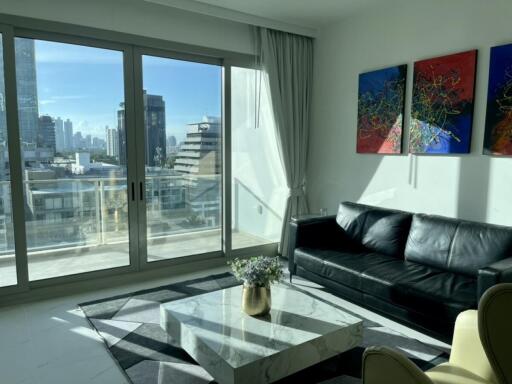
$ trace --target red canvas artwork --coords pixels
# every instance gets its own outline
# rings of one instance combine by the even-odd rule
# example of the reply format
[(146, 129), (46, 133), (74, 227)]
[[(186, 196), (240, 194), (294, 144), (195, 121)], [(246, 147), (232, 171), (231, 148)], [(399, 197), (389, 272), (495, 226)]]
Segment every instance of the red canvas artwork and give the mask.
[(413, 98), (412, 102), (410, 136), (410, 153), (468, 153), (470, 148), (473, 113), (474, 89), (477, 51), (475, 50), (416, 62), (414, 66)]

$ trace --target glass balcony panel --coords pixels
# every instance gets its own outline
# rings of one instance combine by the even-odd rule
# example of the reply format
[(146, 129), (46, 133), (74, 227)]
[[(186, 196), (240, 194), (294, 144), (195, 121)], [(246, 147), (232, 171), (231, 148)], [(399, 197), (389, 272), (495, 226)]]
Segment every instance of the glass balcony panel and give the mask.
[(221, 215), (222, 210), (221, 177), (221, 103), (222, 71), (218, 66), (143, 55), (143, 73), (145, 129), (145, 153), (147, 233), (147, 248), (148, 262), (222, 250)]

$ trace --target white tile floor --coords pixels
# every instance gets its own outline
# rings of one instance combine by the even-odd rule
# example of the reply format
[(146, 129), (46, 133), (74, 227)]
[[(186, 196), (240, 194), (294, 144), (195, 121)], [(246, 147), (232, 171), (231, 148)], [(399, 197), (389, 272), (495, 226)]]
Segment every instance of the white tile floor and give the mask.
[[(80, 310), (75, 307), (78, 303), (170, 283), (225, 271), (228, 268), (218, 268), (170, 278), (160, 279), (109, 289), (105, 289), (38, 302), (9, 307), (0, 307), (0, 383), (5, 384), (31, 383), (44, 384), (58, 384), (103, 383), (107, 384), (128, 383), (122, 372), (113, 361), (99, 336), (92, 330)], [(319, 285), (295, 278), (294, 283), (301, 288), (352, 311), (370, 314), (375, 321), (398, 330), (406, 335), (443, 348), (449, 348), (449, 346), (361, 308), (323, 291)]]
[[(30, 280), (38, 280), (61, 276), (124, 266), (129, 264), (128, 243), (114, 244), (109, 244), (88, 249), (74, 248), (67, 250), (41, 252), (36, 255), (28, 254)], [(151, 240), (148, 247), (148, 261), (155, 261), (169, 259), (221, 250), (221, 230), (211, 230), (209, 231), (185, 233)], [(264, 239), (242, 231), (232, 233), (233, 250), (268, 244), (269, 240)], [(16, 285), (16, 270), (14, 257), (0, 258), (0, 286)]]
[(91, 329), (83, 314), (77, 307), (78, 303), (101, 298), (190, 279), (227, 270), (227, 268), (219, 268), (163, 279), (157, 279), (142, 283), (90, 292), (37, 302), (8, 307), (0, 307), (0, 384), (34, 383), (39, 384), (47, 383), (58, 384), (103, 383), (107, 384), (128, 383), (124, 375), (114, 362), (97, 333)]

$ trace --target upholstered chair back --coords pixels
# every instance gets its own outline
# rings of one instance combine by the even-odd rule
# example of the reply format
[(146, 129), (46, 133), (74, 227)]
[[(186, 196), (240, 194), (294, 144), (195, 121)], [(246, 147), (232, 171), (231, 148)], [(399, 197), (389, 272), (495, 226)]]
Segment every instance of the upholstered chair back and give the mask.
[(479, 333), (481, 341), (487, 356), (497, 378), (500, 384), (512, 384), (512, 284), (499, 284), (489, 289), (483, 296), (479, 304), (478, 315)]

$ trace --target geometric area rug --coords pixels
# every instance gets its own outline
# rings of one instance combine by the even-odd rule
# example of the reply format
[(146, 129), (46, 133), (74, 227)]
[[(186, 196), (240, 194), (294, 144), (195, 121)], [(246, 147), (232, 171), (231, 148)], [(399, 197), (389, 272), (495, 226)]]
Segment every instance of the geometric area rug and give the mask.
[[(215, 383), (214, 379), (189, 356), (185, 351), (170, 344), (166, 333), (160, 326), (160, 304), (233, 286), (240, 285), (230, 273), (224, 273), (125, 294), (80, 304), (81, 308), (91, 325), (101, 336), (112, 357), (125, 374), (129, 382), (136, 384), (200, 384)], [(279, 384), (303, 383), (346, 384), (360, 383), (362, 354), (367, 346), (376, 345), (388, 346), (402, 351), (424, 371), (448, 360), (448, 355), (443, 351), (435, 347), (406, 336), (401, 333), (356, 314), (356, 316), (363, 319), (363, 341), (360, 346), (278, 381)]]

